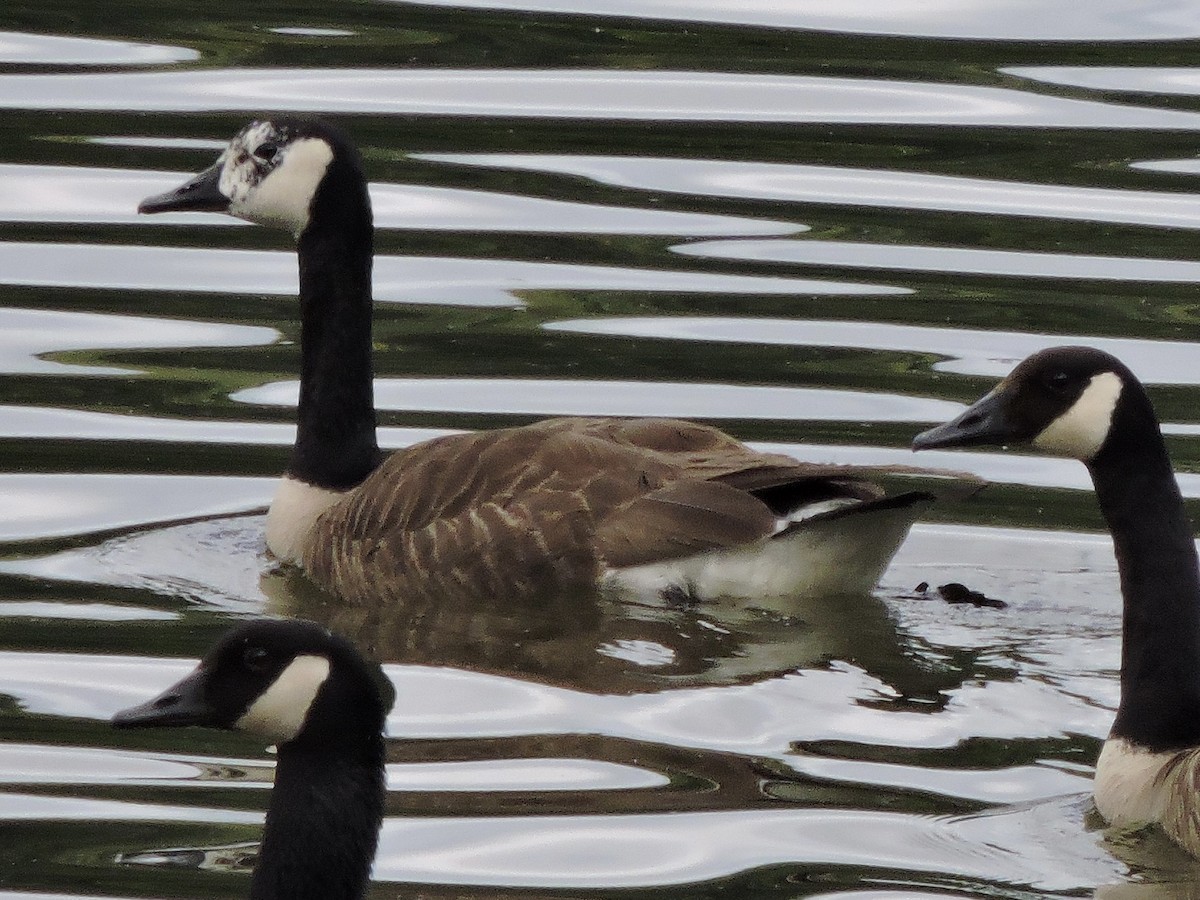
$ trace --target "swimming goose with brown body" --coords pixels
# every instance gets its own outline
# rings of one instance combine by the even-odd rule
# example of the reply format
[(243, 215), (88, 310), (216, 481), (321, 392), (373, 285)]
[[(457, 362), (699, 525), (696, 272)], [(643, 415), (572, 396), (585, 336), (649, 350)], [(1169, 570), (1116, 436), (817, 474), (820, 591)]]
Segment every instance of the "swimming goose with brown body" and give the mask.
[(253, 122), (236, 135), (214, 165), (177, 189), (142, 201), (140, 212), (211, 211), (289, 229), (298, 241), (301, 316), (299, 428), (289, 465), (267, 516), (267, 544), (272, 553), (336, 595), (362, 602), (447, 593), (487, 596), (598, 587), (639, 596), (801, 596), (869, 591), (891, 559), (928, 496), (917, 491), (890, 497), (856, 468), (805, 464), (785, 455), (758, 453), (714, 427), (663, 419), (557, 418), (525, 426), (441, 437), (382, 457), (377, 447), (371, 348), (373, 225), (367, 186), (358, 151), (339, 129), (317, 121), (278, 119)]
[(1125, 365), (1105, 352), (1085, 347), (1062, 347), (1040, 352), (1023, 361), (999, 386), (951, 422), (917, 435), (913, 449), (981, 445), (1023, 444), (1083, 461), (1091, 474), (1099, 505), (1113, 537), (1123, 599), (1123, 625), (1119, 707), (1097, 764), (1094, 793), (1097, 809), (1111, 824), (1125, 828), (1155, 823), (1188, 852), (1200, 857), (1200, 573), (1192, 525), (1187, 516), (1154, 409), (1142, 385)]

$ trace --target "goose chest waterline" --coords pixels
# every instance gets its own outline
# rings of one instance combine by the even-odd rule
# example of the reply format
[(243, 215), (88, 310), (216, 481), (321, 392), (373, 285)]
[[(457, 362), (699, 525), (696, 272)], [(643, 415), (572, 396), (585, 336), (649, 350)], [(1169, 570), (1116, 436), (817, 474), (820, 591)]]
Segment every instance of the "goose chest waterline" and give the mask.
[(998, 387), (951, 422), (923, 433), (914, 440), (914, 449), (957, 446), (1025, 444), (1081, 460), (1090, 472), (1101, 511), (1112, 533), (1123, 601), (1120, 702), (1112, 728), (1098, 761), (1094, 792), (1097, 809), (1113, 826), (1134, 827), (1155, 823), (1190, 854), (1200, 857), (1200, 571), (1193, 532), (1150, 399), (1131, 371), (1107, 353), (1084, 347), (1064, 347), (1040, 352), (1024, 361)]
[(890, 497), (860, 469), (805, 464), (787, 456), (757, 452), (714, 428), (676, 420), (554, 419), (527, 426), (443, 437), (383, 457), (376, 442), (371, 347), (373, 228), (367, 185), (357, 149), (337, 128), (310, 120), (279, 119), (251, 123), (236, 136), (214, 165), (177, 189), (143, 201), (140, 212), (187, 210), (222, 212), (291, 231), (296, 236), (300, 276), (300, 390), (295, 447), (268, 516), (267, 541), (272, 552), (336, 595), (366, 602), (447, 592), (486, 595), (601, 587), (640, 595), (682, 590), (692, 597), (825, 594), (871, 590), (929, 496), (917, 491)]

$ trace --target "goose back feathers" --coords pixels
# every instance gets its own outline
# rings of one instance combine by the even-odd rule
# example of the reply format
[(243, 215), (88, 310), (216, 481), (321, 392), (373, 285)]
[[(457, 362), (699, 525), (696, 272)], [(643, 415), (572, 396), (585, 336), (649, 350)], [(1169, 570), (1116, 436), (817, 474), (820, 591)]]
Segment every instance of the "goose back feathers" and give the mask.
[[(788, 513), (810, 504), (851, 504), (865, 514), (883, 493), (842, 468), (801, 465), (789, 457), (760, 454), (715, 429), (679, 420), (551, 419), (525, 427), (449, 436), (392, 454), (359, 488), (318, 517), (299, 563), (314, 580), (329, 587), (342, 586), (345, 592), (395, 596), (444, 590), (489, 597), (509, 591), (536, 592), (593, 586), (623, 569), (706, 554), (770, 540), (785, 540)], [(866, 572), (852, 588), (869, 590), (908, 529), (905, 524), (878, 553), (863, 553)]]
[[(284, 226), (297, 235), (300, 271), (301, 378), (297, 437), (286, 475), (268, 516), (268, 547), (283, 560), (297, 564), (319, 585), (342, 597), (374, 601), (413, 593), (465, 592), (482, 596), (603, 586), (640, 593), (679, 590), (696, 597), (722, 592), (826, 593), (869, 590), (887, 565), (928, 495), (913, 493), (890, 498), (853, 468), (805, 465), (785, 456), (757, 453), (714, 428), (671, 420), (555, 419), (524, 427), (446, 437), (403, 450), (382, 461), (376, 444), (371, 361), (371, 305), (372, 217), (359, 155), (342, 133), (323, 123), (299, 120), (254, 122), (237, 135), (215, 165), (178, 189), (142, 202), (141, 211), (220, 210), (260, 223)], [(717, 586), (706, 584), (724, 561), (734, 564)], [(771, 574), (764, 578), (751, 564), (757, 553)]]
[(1123, 599), (1121, 697), (1115, 721), (1096, 768), (1095, 799), (1100, 813), (1115, 826), (1138, 826), (1154, 821), (1191, 854), (1200, 855), (1200, 573), (1194, 537), (1153, 407), (1142, 385), (1124, 365), (1106, 353), (1087, 347), (1063, 347), (1038, 353), (1021, 363), (999, 386), (952, 422), (917, 436), (913, 448), (1022, 443), (1082, 460), (1091, 474), (1099, 505), (1113, 537)]

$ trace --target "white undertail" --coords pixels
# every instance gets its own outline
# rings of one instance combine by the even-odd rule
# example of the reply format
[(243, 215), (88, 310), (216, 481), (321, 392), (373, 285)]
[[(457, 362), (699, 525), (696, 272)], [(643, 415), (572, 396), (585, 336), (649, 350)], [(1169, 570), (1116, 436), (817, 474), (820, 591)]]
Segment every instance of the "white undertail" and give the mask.
[(652, 599), (676, 591), (699, 600), (724, 599), (752, 600), (756, 605), (769, 606), (822, 595), (870, 593), (906, 536), (915, 516), (913, 507), (899, 507), (821, 518), (798, 526), (787, 533), (731, 549), (705, 553), (670, 561), (608, 570), (602, 575), (602, 589), (633, 598)]

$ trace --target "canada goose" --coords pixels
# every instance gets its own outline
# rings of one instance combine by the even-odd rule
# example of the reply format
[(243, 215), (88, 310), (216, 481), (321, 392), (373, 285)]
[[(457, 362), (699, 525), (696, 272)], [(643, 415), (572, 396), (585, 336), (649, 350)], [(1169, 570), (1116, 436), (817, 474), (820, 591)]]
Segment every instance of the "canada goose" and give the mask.
[(116, 714), (112, 723), (119, 727), (141, 727), (198, 725), (249, 732), (276, 743), (278, 751), (274, 785), (250, 892), (251, 900), (282, 899), (358, 900), (364, 894), (383, 816), (385, 785), (383, 727), (392, 703), (391, 687), (378, 667), (365, 661), (349, 642), (309, 622), (290, 620), (255, 620), (235, 627), (223, 636), (192, 673), (154, 699)]
[(689, 597), (827, 594), (871, 590), (928, 496), (913, 492), (890, 497), (852, 468), (802, 464), (787, 456), (755, 452), (715, 428), (674, 420), (559, 418), (521, 427), (441, 437), (395, 453), (381, 463), (373, 402), (371, 345), (373, 226), (367, 184), (357, 149), (338, 129), (316, 121), (280, 119), (253, 122), (236, 135), (214, 165), (173, 191), (143, 200), (139, 212), (212, 211), (289, 229), (298, 241), (301, 317), (300, 389), (297, 437), (288, 468), (268, 512), (267, 547), (280, 560), (297, 565), (314, 581), (337, 596), (375, 600), (452, 593), (485, 597), (599, 586), (636, 594)]
[(992, 391), (950, 423), (922, 432), (913, 442), (914, 449), (1019, 443), (1084, 461), (1091, 475), (1099, 504), (1113, 538), (1124, 604), (1120, 702), (1114, 723), (1098, 760), (1094, 792), (1097, 809), (1111, 823), (1122, 828), (1157, 823), (1188, 852), (1200, 857), (1200, 667), (1200, 576), (1194, 539), (1155, 414), (1145, 390), (1128, 368), (1107, 353), (1084, 347), (1063, 347), (1042, 351), (1026, 359)]

